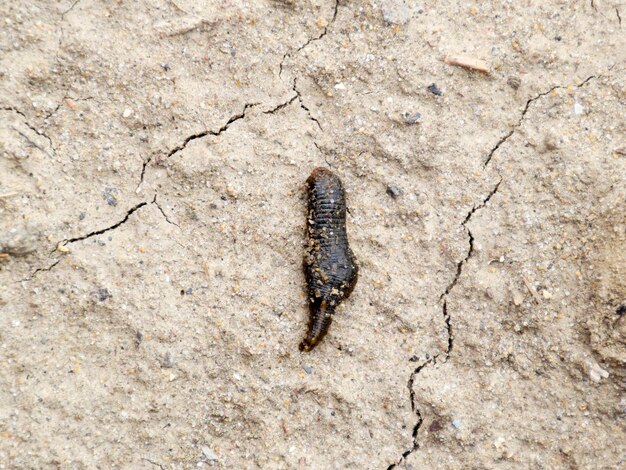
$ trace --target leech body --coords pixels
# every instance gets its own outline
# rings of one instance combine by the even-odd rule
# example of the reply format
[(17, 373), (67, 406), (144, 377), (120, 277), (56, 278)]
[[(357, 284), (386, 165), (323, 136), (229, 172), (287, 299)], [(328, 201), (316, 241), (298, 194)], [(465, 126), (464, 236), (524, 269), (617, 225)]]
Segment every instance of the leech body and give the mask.
[(319, 343), (326, 334), (331, 323), (335, 308), (350, 295), (357, 281), (358, 271), (356, 261), (348, 243), (346, 228), (346, 206), (344, 189), (339, 178), (326, 168), (316, 168), (307, 180), (308, 205), (307, 224), (307, 244), (304, 259), (304, 269), (310, 306), (310, 317), (308, 331), (300, 346), (300, 351), (310, 351)]

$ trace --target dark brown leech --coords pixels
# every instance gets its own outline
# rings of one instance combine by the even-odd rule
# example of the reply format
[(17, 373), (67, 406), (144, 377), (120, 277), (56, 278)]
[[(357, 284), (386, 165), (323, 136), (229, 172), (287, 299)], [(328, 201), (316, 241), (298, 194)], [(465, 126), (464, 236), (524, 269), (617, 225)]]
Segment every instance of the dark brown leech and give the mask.
[(310, 303), (310, 317), (307, 335), (300, 345), (300, 351), (310, 351), (319, 343), (328, 331), (336, 307), (350, 295), (357, 281), (358, 269), (354, 256), (349, 246), (346, 231), (346, 209), (345, 194), (340, 179), (326, 168), (316, 168), (307, 180), (308, 204), (307, 227), (307, 244), (304, 260), (304, 269)]

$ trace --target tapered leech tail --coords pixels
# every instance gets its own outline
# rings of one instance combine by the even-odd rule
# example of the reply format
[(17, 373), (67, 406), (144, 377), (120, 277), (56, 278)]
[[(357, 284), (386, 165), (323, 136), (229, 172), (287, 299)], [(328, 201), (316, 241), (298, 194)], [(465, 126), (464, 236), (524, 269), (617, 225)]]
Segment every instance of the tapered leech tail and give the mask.
[(307, 224), (307, 244), (304, 259), (304, 268), (310, 306), (310, 314), (308, 331), (300, 346), (300, 351), (311, 351), (327, 333), (337, 306), (350, 295), (357, 281), (358, 269), (353, 253), (348, 244), (346, 228), (346, 208), (345, 193), (340, 179), (326, 168), (316, 168), (307, 180), (308, 205)]

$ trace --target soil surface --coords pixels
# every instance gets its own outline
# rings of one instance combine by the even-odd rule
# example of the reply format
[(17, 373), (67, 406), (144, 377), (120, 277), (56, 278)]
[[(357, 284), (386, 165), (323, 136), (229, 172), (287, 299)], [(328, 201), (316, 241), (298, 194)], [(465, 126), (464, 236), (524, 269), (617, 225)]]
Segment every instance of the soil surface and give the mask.
[[(626, 1), (527, 0), (502, 2), (245, 0), (38, 1), (7, 0), (0, 9), (0, 468), (124, 469), (241, 468), (312, 469), (617, 469), (626, 463)], [(326, 339), (310, 354), (297, 351), (309, 318), (302, 264), (306, 218), (304, 181), (317, 166), (330, 167), (343, 181), (348, 199), (348, 235), (359, 266), (359, 280), (351, 297), (340, 305)]]

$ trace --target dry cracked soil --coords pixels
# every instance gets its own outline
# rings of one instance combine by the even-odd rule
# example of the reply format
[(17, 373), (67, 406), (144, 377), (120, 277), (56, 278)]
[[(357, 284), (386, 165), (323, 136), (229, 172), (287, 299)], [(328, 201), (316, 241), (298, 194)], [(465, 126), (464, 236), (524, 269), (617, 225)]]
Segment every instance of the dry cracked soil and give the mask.
[[(5, 0), (0, 11), (0, 468), (123, 469), (243, 468), (314, 469), (615, 469), (626, 466), (626, 3), (622, 1), (527, 0), (494, 2), (263, 0), (164, 0)], [(310, 354), (297, 351), (309, 317), (302, 268), (306, 202), (302, 183), (315, 166), (329, 166), (343, 181), (348, 196), (348, 233), (361, 270), (352, 298), (342, 304), (325, 341)]]

